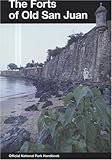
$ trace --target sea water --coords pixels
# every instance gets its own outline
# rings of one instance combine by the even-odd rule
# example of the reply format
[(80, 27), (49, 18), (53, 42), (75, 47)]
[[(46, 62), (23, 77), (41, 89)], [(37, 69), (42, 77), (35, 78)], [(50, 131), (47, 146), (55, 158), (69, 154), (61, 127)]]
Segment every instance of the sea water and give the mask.
[(31, 81), (20, 79), (15, 78), (5, 77), (0, 76), (0, 101), (1, 101), (12, 98), (26, 95), (32, 94), (36, 92), (36, 88), (31, 84)]

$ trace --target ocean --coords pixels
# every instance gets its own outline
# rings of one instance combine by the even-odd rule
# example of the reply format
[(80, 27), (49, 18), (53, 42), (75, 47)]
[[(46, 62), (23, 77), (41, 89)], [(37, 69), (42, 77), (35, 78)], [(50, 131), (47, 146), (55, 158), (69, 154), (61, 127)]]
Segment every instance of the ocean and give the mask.
[(26, 80), (13, 78), (5, 77), (0, 76), (0, 101), (1, 101), (12, 98), (17, 97), (23, 96), (26, 95), (32, 94), (36, 92), (36, 88), (31, 84), (31, 82)]

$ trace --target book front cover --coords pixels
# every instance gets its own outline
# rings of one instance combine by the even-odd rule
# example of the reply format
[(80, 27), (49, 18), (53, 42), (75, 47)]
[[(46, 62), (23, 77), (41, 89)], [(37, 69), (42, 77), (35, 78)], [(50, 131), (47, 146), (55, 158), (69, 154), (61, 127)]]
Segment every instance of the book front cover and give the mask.
[(0, 127), (0, 141), (1, 159), (111, 159), (111, 14), (111, 1), (62, 1), (48, 0), (44, 1), (38, 0), (0, 0)]

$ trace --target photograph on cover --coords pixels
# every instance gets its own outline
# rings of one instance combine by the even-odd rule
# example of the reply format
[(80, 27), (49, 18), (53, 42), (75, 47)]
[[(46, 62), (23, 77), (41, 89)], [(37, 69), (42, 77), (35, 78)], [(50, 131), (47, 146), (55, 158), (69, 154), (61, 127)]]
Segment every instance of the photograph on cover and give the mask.
[(111, 88), (110, 84), (111, 76), (110, 64), (111, 54), (111, 32), (110, 21), (106, 19), (107, 10), (101, 2), (95, 13), (96, 23), (51, 24), (0, 24), (0, 127), (0, 147), (1, 153), (110, 153), (111, 147), (111, 142), (110, 138), (111, 130), (111, 126), (110, 122), (111, 116), (111, 105), (110, 101), (111, 97)]

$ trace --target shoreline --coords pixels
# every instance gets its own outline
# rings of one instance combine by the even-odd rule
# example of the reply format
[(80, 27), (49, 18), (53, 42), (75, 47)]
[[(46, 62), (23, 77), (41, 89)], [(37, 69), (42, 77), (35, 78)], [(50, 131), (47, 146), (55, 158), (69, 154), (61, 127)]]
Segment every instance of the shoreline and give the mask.
[(3, 135), (4, 134), (9, 130), (13, 128), (13, 125), (11, 124), (5, 124), (4, 122), (7, 118), (16, 116), (20, 116), (21, 115), (27, 117), (28, 120), (23, 124), (19, 127), (22, 128), (23, 128), (27, 130), (28, 131), (32, 132), (31, 135), (34, 131), (32, 128), (31, 130), (32, 124), (33, 122), (33, 127), (35, 126), (35, 131), (37, 134), (37, 129), (35, 124), (38, 124), (35, 121), (37, 120), (39, 116), (38, 115), (37, 111), (33, 112), (33, 111), (31, 112), (25, 111), (25, 107), (26, 108), (34, 104), (38, 103), (38, 100), (40, 99), (35, 98), (35, 94), (29, 94), (29, 95), (18, 97), (8, 99), (0, 102), (0, 126), (1, 124), (0, 131), (0, 135)]
[[(45, 102), (39, 102), (38, 109), (38, 111), (25, 111), (25, 109), (35, 104), (37, 104), (40, 98), (35, 98), (35, 93), (33, 94), (31, 94), (24, 96), (12, 98), (0, 102), (0, 126), (1, 124), (0, 131), (0, 136), (1, 136), (7, 132), (15, 126), (12, 124), (5, 124), (4, 121), (10, 117), (16, 117), (21, 115), (22, 116), (26, 117), (29, 120), (26, 120), (23, 124), (19, 126), (19, 128), (23, 128), (31, 134), (30, 136), (31, 142), (35, 142), (37, 138), (38, 128), (38, 119), (43, 109), (42, 108), (42, 107)], [(48, 100), (52, 101), (53, 105), (49, 106), (49, 108), (52, 108), (64, 105), (62, 100), (57, 100), (59, 99), (54, 96), (50, 96), (52, 97), (48, 99)]]
[(4, 101), (5, 101), (16, 98), (20, 98), (28, 96), (35, 94), (36, 94), (36, 91), (33, 92), (29, 94), (30, 93), (19, 93), (15, 95), (12, 95), (4, 97), (0, 97), (0, 103)]

